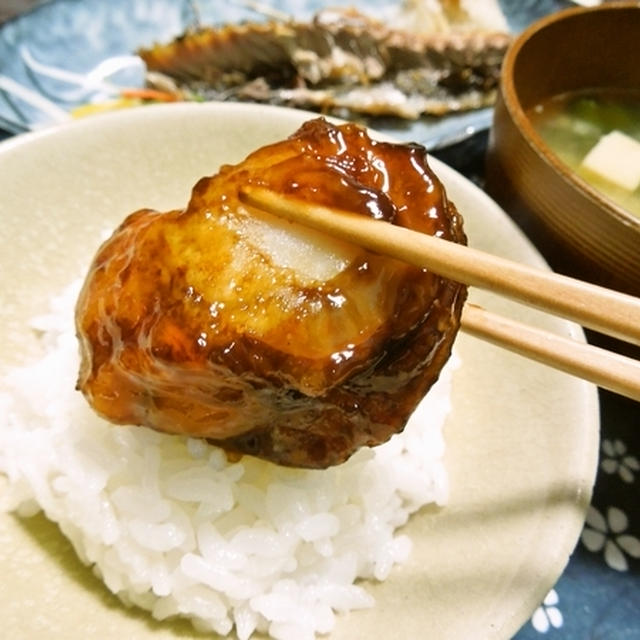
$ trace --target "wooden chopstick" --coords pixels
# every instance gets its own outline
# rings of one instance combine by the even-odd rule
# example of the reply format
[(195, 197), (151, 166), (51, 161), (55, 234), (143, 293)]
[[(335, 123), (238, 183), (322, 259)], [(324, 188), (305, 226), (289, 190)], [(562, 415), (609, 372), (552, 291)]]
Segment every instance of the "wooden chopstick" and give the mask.
[(460, 327), (467, 333), (531, 359), (591, 382), (601, 387), (640, 402), (640, 362), (636, 360), (584, 343), (575, 341), (507, 318), (490, 312), (471, 303), (467, 303), (463, 311)]
[[(359, 245), (376, 252), (403, 260), (460, 282), (485, 288), (630, 342), (640, 344), (640, 299), (567, 277), (523, 265), (467, 247), (349, 212), (338, 211), (279, 194), (261, 187), (245, 186), (240, 190), (240, 198), (247, 205)], [(593, 346), (556, 335), (491, 313), (468, 302), (462, 314), (461, 326), (468, 333), (555, 368), (636, 400), (640, 402), (640, 362)]]
[(339, 211), (281, 194), (261, 187), (246, 186), (240, 189), (240, 198), (245, 204), (364, 247), (378, 253), (391, 256), (421, 267), (427, 268), (442, 276), (462, 283), (487, 289), (551, 313), (574, 321), (584, 326), (617, 338), (640, 345), (640, 299), (632, 296), (565, 276), (524, 265), (462, 245), (350, 212)]

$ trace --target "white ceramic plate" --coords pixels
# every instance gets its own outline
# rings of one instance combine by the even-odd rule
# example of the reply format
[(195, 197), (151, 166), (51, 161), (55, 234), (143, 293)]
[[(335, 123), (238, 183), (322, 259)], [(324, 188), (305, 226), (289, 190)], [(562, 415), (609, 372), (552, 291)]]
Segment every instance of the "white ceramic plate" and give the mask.
[[(560, 575), (579, 536), (596, 470), (599, 418), (594, 387), (461, 334), (456, 345), (463, 362), (454, 380), (453, 411), (446, 428), (446, 462), (452, 490), (447, 508), (422, 510), (405, 529), (415, 543), (413, 557), (384, 583), (367, 585), (377, 602), (376, 608), (342, 617), (331, 639), (375, 637), (459, 639), (510, 638), (531, 614)], [(3, 368), (32, 357), (36, 350), (24, 321), (42, 311), (45, 301), (85, 269), (106, 225), (118, 224), (126, 214), (142, 207), (167, 209), (184, 206), (198, 177), (214, 173), (222, 162), (238, 162), (253, 148), (291, 134), (309, 113), (249, 105), (185, 104), (124, 111), (13, 139), (0, 145), (0, 280), (0, 363)], [(199, 637), (186, 622), (157, 623), (144, 612), (126, 609), (82, 566), (57, 528), (40, 516), (27, 520), (0, 515), (0, 561), (3, 589), (0, 612), (5, 637), (42, 638), (161, 639)], [(501, 210), (477, 188), (448, 167), (432, 159), (432, 165), (465, 218), (470, 245), (543, 267), (542, 259)], [(474, 291), (471, 298), (495, 310), (581, 340), (582, 334), (576, 326)]]

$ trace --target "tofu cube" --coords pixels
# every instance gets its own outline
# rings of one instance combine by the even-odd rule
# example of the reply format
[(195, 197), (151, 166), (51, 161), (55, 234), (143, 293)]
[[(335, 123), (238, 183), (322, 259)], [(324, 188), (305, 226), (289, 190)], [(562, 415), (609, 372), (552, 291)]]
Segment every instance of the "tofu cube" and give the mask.
[(633, 138), (619, 131), (615, 130), (599, 138), (598, 142), (589, 152), (582, 161), (582, 167), (589, 170), (612, 183), (632, 193), (640, 184), (640, 141)]

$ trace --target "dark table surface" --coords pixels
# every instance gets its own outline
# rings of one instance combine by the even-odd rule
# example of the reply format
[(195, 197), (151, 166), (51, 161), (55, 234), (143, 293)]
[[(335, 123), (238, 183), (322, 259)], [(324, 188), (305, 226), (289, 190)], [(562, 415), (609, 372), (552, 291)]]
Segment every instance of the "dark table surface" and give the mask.
[[(576, 640), (594, 639), (611, 640), (640, 640), (640, 404), (601, 389), (599, 393), (601, 416), (601, 445), (600, 460), (592, 502), (584, 528), (567, 568), (554, 587), (516, 636), (516, 640), (531, 640), (543, 637)], [(433, 154), (482, 187), (487, 136), (487, 132), (480, 132), (466, 141)], [(503, 0), (502, 5), (508, 15), (517, 4), (517, 16), (526, 15), (526, 22), (551, 10), (562, 8), (566, 3), (561, 2), (525, 1), (518, 3)], [(35, 0), (0, 0), (0, 23), (44, 3)], [(602, 345), (602, 338), (594, 334), (587, 334), (590, 342)], [(0, 130), (0, 139), (14, 133)], [(541, 253), (545, 254), (545, 246), (537, 246)]]

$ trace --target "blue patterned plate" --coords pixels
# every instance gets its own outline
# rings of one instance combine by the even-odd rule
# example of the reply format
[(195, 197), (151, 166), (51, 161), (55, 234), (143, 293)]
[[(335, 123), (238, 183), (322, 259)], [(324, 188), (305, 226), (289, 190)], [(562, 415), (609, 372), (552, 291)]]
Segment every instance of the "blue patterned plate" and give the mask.
[[(68, 120), (71, 108), (108, 95), (114, 84), (121, 86), (141, 86), (144, 78), (144, 64), (132, 53), (141, 47), (172, 39), (198, 20), (204, 25), (263, 19), (264, 15), (248, 7), (251, 3), (238, 0), (223, 3), (207, 0), (54, 0), (0, 27), (0, 130), (17, 133)], [(393, 134), (397, 138), (419, 142), (432, 149), (461, 140), (487, 128), (491, 120), (491, 109), (480, 110), (438, 118), (423, 118), (414, 122), (403, 122), (391, 119), (375, 125), (377, 129)], [(373, 16), (389, 10), (389, 3), (383, 0), (265, 0), (260, 7), (271, 7), (304, 20), (324, 6), (357, 6)], [(522, 2), (502, 0), (502, 8), (510, 28), (516, 32), (535, 18), (567, 4), (559, 0), (542, 0)]]

